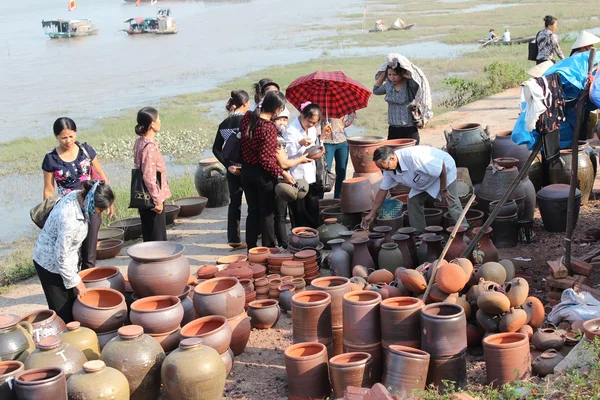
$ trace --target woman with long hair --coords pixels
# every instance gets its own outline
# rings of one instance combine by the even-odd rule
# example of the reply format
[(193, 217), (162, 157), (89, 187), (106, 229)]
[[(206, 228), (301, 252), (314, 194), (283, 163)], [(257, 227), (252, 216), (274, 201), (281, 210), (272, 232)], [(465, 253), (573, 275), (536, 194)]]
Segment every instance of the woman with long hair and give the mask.
[(254, 94), (253, 98), (255, 103), (251, 110), (254, 111), (258, 105), (263, 99), (268, 92), (275, 91), (280, 92), (280, 86), (269, 78), (264, 78), (253, 84), (253, 88)]
[(237, 163), (232, 163), (224, 158), (222, 154), (222, 150), (225, 143), (232, 135), (238, 135), (240, 125), (242, 118), (250, 106), (249, 97), (248, 93), (243, 90), (233, 90), (225, 108), (229, 112), (229, 116), (219, 125), (213, 145), (212, 151), (215, 156), (227, 169), (227, 173), (226, 177), (228, 182), (230, 201), (228, 208), (228, 215), (227, 236), (229, 246), (235, 249), (245, 248), (245, 244), (241, 242), (240, 233), (241, 205), (243, 192), (241, 178), (241, 165)]

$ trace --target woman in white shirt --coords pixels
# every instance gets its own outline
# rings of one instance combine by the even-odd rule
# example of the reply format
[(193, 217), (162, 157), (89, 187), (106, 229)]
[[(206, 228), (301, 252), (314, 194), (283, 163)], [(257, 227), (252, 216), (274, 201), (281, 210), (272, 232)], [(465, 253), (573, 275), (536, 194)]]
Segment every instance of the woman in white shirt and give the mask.
[[(318, 105), (307, 102), (302, 104), (300, 111), (301, 115), (290, 123), (283, 136), (286, 143), (286, 152), (289, 159), (293, 160), (302, 156), (309, 147), (315, 145), (317, 138), (317, 130), (316, 125), (320, 122), (322, 114), (320, 107)], [(314, 161), (301, 164), (291, 167), (290, 172), (294, 179), (305, 179), (309, 185), (309, 193), (302, 199), (297, 200), (289, 204), (290, 216), (293, 227), (303, 226), (317, 228), (318, 226), (318, 202), (320, 193), (315, 189), (316, 175), (316, 165)]]
[(93, 181), (89, 180), (82, 183), (83, 190), (75, 190), (64, 196), (54, 207), (47, 219), (35, 245), (33, 253), (33, 261), (42, 286), (49, 308), (53, 310), (67, 323), (73, 321), (72, 308), (77, 294), (84, 296), (86, 292), (85, 287), (78, 273), (79, 250), (88, 232), (88, 221), (95, 214), (100, 215), (111, 207), (114, 202), (114, 194), (110, 186), (101, 181)]

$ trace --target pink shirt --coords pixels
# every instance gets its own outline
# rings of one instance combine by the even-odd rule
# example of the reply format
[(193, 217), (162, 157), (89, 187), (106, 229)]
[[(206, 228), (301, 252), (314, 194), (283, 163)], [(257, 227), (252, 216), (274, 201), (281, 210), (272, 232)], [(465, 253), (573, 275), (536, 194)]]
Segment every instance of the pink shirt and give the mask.
[[(172, 196), (168, 185), (166, 167), (165, 163), (158, 144), (153, 138), (149, 139), (145, 137), (139, 137), (134, 144), (134, 168), (138, 168), (142, 170), (143, 179), (153, 200), (154, 204), (161, 204), (167, 199)], [(161, 176), (160, 188), (158, 184), (156, 172), (160, 172)]]

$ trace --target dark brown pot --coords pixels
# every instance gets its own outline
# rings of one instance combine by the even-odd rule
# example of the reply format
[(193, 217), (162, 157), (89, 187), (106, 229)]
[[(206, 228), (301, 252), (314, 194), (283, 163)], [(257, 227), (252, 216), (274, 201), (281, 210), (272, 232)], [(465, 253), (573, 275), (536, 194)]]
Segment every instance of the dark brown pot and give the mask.
[(483, 181), (483, 174), (486, 167), (490, 161), (492, 147), (487, 129), (482, 129), (481, 125), (477, 123), (469, 123), (453, 128), (451, 132), (444, 132), (446, 138), (448, 153), (454, 158), (457, 167), (465, 167), (469, 169), (469, 174), (474, 184)]
[(399, 234), (405, 234), (409, 236), (409, 238), (407, 242), (410, 253), (412, 260), (412, 265), (416, 268), (418, 265), (417, 251), (417, 247), (415, 241), (415, 235), (416, 229), (412, 227), (403, 227), (396, 232)]
[(201, 338), (203, 345), (213, 348), (220, 354), (222, 354), (230, 348), (232, 337), (232, 329), (225, 317), (218, 315), (213, 315), (194, 320), (183, 327), (181, 329), (179, 333), (182, 340), (184, 339), (196, 337)]
[[(375, 232), (368, 235), (369, 241), (367, 245), (368, 250), (370, 255), (373, 260), (375, 267), (377, 267), (377, 263), (379, 251), (380, 251), (382, 246), (385, 242), (385, 235), (386, 234), (382, 233)], [(363, 265), (361, 264), (353, 264), (356, 265)]]
[(430, 355), (423, 351), (411, 347), (396, 345), (390, 345), (386, 352), (382, 380), (382, 384), (389, 390), (391, 394), (403, 398), (412, 396), (412, 390), (424, 390), (426, 384), (430, 360)]
[[(568, 205), (568, 201), (569, 185), (563, 184), (554, 184), (546, 186), (537, 193), (537, 200), (539, 209), (545, 229), (550, 232), (566, 232), (566, 220)], [(575, 196), (574, 219), (574, 223), (577, 224), (580, 209), (582, 192), (576, 188)]]
[(382, 343), (383, 347), (387, 348), (391, 345), (396, 345), (420, 348), (421, 344), (421, 310), (425, 304), (421, 300), (411, 297), (394, 297), (382, 301), (380, 308), (381, 321)]
[(344, 295), (352, 290), (350, 280), (344, 277), (324, 277), (315, 279), (311, 282), (312, 290), (327, 292), (331, 297), (331, 311), (332, 327), (335, 328), (343, 328), (343, 299)]
[(64, 372), (60, 368), (52, 367), (50, 368), (44, 368), (32, 369), (19, 373), (14, 380), (14, 390), (17, 399), (22, 400), (56, 399), (67, 399), (67, 384)]
[(370, 388), (375, 382), (372, 378), (372, 356), (367, 353), (356, 352), (358, 353), (346, 353), (331, 358), (329, 362), (329, 371), (333, 393), (333, 399), (343, 398), (347, 387), (351, 386), (356, 387)]
[(155, 339), (143, 333), (143, 327), (136, 325), (130, 325), (119, 329), (117, 337), (106, 345), (102, 351), (102, 360), (109, 366), (122, 372), (128, 380), (131, 400), (154, 400), (159, 397), (161, 384), (160, 371), (165, 355), (162, 347)]
[(45, 337), (54, 335), (58, 335), (66, 329), (65, 322), (57, 315), (55, 311), (47, 309), (42, 310), (37, 310), (29, 313), (21, 317), (21, 321), (29, 322), (32, 326), (33, 332), (32, 336), (35, 343), (36, 344)]
[(333, 356), (336, 356), (344, 353), (343, 346), (343, 327), (339, 327), (341, 328), (332, 328), (333, 336), (333, 353), (332, 351)]
[(344, 180), (342, 184), (341, 201), (341, 211), (348, 214), (359, 213), (370, 210), (373, 203), (373, 192), (371, 189), (371, 183), (368, 178), (360, 177), (352, 178)]
[(369, 238), (356, 238), (349, 241), (354, 246), (352, 262), (352, 266), (361, 265), (367, 269), (371, 268), (375, 268), (375, 264), (367, 246), (368, 246)]
[(361, 173), (378, 172), (379, 170), (373, 160), (373, 154), (375, 150), (383, 145), (386, 140), (382, 137), (374, 136), (376, 137), (353, 137), (348, 139), (350, 156), (355, 172)]
[(308, 227), (298, 227), (292, 229), (288, 239), (289, 245), (297, 249), (301, 249), (305, 247), (314, 247), (318, 246), (320, 242), (319, 237), (319, 232), (315, 229)]
[[(463, 252), (468, 246), (465, 240), (465, 235), (467, 231), (467, 228), (462, 226), (457, 229), (456, 235), (443, 259), (447, 260), (449, 262), (454, 259), (461, 257)], [(454, 226), (450, 226), (445, 230), (449, 233), (453, 232)]]
[(199, 284), (195, 287), (193, 301), (196, 312), (199, 316), (222, 315), (228, 319), (237, 316), (244, 311), (245, 297), (245, 292), (237, 278), (231, 277), (223, 277), (210, 279)]
[(433, 235), (431, 236), (427, 236), (422, 239), (427, 245), (427, 253), (426, 262), (433, 262), (437, 260), (440, 256), (442, 251), (442, 245), (443, 237), (440, 235)]
[(251, 326), (257, 329), (269, 329), (275, 326), (280, 316), (280, 308), (277, 300), (260, 300), (254, 301), (249, 304), (248, 315), (251, 319)]
[(127, 308), (124, 297), (122, 293), (112, 289), (100, 288), (88, 289), (85, 296), (78, 295), (73, 307), (73, 318), (81, 323), (82, 326), (92, 329), (97, 333), (103, 333), (113, 331), (124, 325), (127, 320)]
[(501, 333), (488, 336), (483, 339), (484, 358), (486, 363), (487, 379), (488, 384), (498, 387), (508, 382), (525, 379), (530, 375), (531, 367), (531, 361), (529, 345), (529, 340), (526, 334), (518, 333)]
[(288, 397), (292, 400), (319, 399), (323, 399), (329, 396), (330, 392), (330, 388), (328, 370), (328, 360), (326, 347), (321, 343), (299, 343), (288, 347), (285, 351), (284, 358), (288, 384)]
[(438, 388), (439, 392), (444, 392), (448, 390), (464, 388), (466, 386), (467, 374), (466, 351), (461, 352), (463, 353), (448, 357), (431, 357), (430, 362), (427, 380), (427, 386), (432, 385)]
[(179, 327), (183, 318), (184, 312), (181, 302), (178, 297), (172, 296), (151, 296), (136, 301), (131, 305), (130, 318), (132, 324), (143, 326), (145, 332), (149, 334), (160, 334), (173, 331)]
[(333, 339), (331, 313), (331, 294), (321, 291), (312, 290), (295, 294), (292, 298), (292, 321), (293, 339), (294, 343), (311, 342), (319, 342), (327, 346), (331, 344)]
[[(595, 177), (592, 163), (586, 152), (580, 147), (578, 154), (577, 183), (577, 188), (582, 192), (581, 203), (583, 204), (588, 201), (592, 191)], [(560, 150), (560, 159), (550, 164), (549, 171), (549, 175), (550, 183), (555, 184), (570, 184), (572, 149), (566, 149), (564, 150)]]
[(125, 281), (123, 276), (117, 267), (108, 266), (106, 267), (100, 267), (90, 268), (80, 271), (79, 275), (87, 288), (111, 288), (125, 294)]
[(123, 246), (124, 241), (119, 239), (106, 239), (97, 243), (96, 254), (96, 260), (102, 260), (114, 258), (118, 255)]
[(64, 372), (67, 378), (76, 372), (80, 371), (87, 360), (83, 352), (74, 346), (65, 343), (63, 344), (59, 336), (49, 336), (38, 342), (38, 349), (31, 354), (24, 363), (26, 369), (60, 367)]
[(433, 357), (442, 357), (453, 356), (465, 351), (467, 347), (466, 324), (466, 320), (464, 311), (462, 307), (454, 304), (444, 303), (433, 303), (423, 307), (421, 311), (421, 349), (427, 352)]
[(233, 352), (236, 356), (244, 352), (249, 340), (250, 336), (251, 328), (250, 319), (245, 311), (240, 314), (232, 318), (228, 319), (228, 323), (232, 330), (231, 342), (230, 347)]
[(518, 145), (512, 141), (511, 134), (512, 136), (512, 131), (497, 132), (494, 140), (491, 142), (492, 146), (492, 159), (507, 157), (513, 157), (519, 160), (516, 165), (519, 170), (522, 170), (530, 154), (530, 151), (526, 145)]
[(187, 284), (190, 273), (190, 268), (187, 258), (183, 257), (184, 246), (180, 243), (168, 242), (148, 242), (134, 245), (127, 249), (127, 253), (132, 259), (128, 267), (128, 279), (135, 293), (142, 297), (146, 297), (158, 295), (165, 295), (178, 296), (183, 292)]
[[(475, 264), (482, 264), (493, 261), (498, 263), (499, 259), (498, 251), (491, 240), (492, 228), (488, 228), (483, 235), (479, 241), (475, 251), (479, 255), (475, 259)], [(480, 228), (473, 229), (474, 234), (477, 234), (479, 232)]]
[(380, 306), (382, 299), (380, 294), (372, 291), (366, 291), (356, 291), (345, 294), (343, 300), (343, 319), (344, 333), (343, 337), (345, 343), (365, 345), (369, 344), (380, 343), (381, 339)]
[(383, 367), (383, 349), (380, 343), (369, 344), (365, 345), (354, 344), (343, 342), (343, 349), (344, 353), (361, 352), (367, 353), (371, 355), (372, 359), (371, 370), (371, 375), (374, 382), (379, 382), (381, 379)]
[(328, 242), (332, 249), (332, 250), (328, 258), (329, 262), (329, 268), (332, 272), (332, 274), (337, 276), (349, 278), (352, 276), (351, 271), (351, 258), (347, 252), (342, 249), (342, 244), (345, 243), (344, 239), (334, 239)]
[(24, 366), (22, 362), (18, 361), (0, 361), (0, 397), (4, 400), (16, 400), (16, 395), (13, 389), (14, 385), (14, 377), (23, 371), (24, 371)]

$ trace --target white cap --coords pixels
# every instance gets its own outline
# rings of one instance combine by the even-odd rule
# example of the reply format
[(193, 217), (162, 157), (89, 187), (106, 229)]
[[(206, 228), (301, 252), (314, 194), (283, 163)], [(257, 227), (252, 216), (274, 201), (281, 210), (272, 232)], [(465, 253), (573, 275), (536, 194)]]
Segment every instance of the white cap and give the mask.
[(541, 77), (545, 72), (545, 71), (555, 64), (551, 61), (544, 61), (544, 62), (537, 65), (526, 71), (527, 74), (535, 78)]
[(286, 106), (283, 111), (278, 114), (277, 115), (275, 119), (285, 117), (289, 119), (290, 115), (290, 112)]
[(571, 48), (572, 50), (591, 45), (595, 44), (600, 42), (600, 38), (586, 31), (582, 31), (582, 32), (574, 43)]

